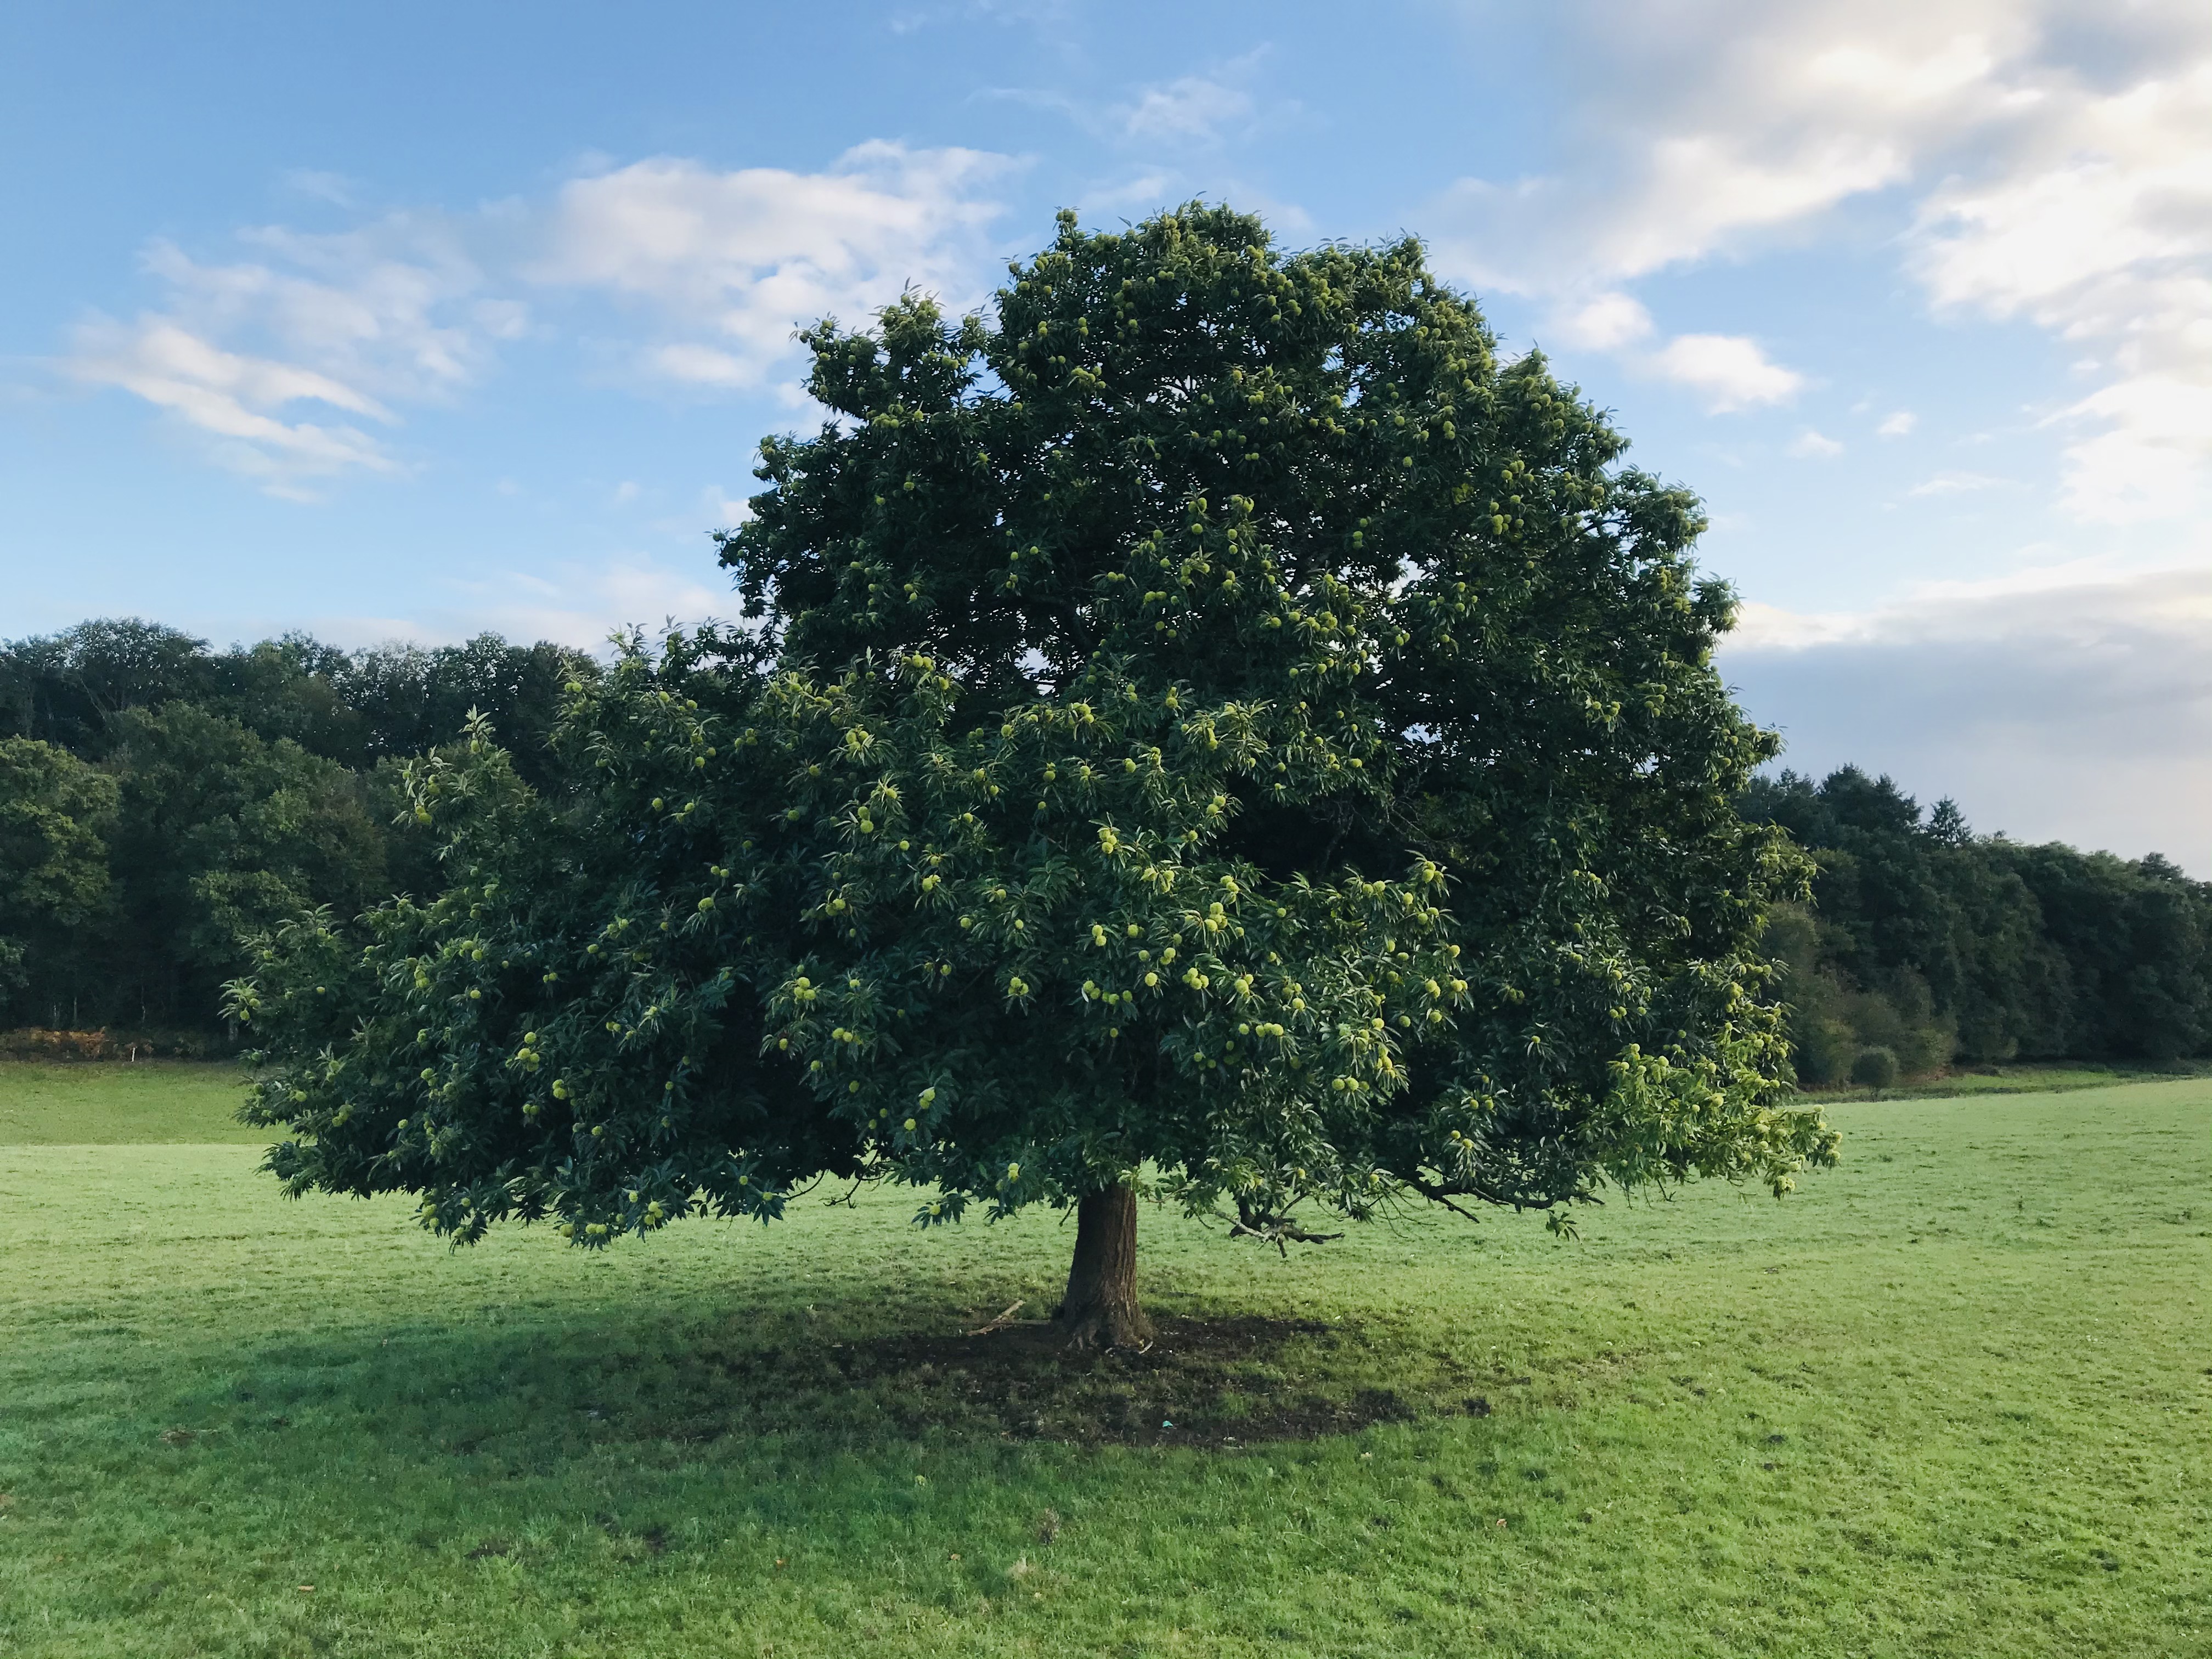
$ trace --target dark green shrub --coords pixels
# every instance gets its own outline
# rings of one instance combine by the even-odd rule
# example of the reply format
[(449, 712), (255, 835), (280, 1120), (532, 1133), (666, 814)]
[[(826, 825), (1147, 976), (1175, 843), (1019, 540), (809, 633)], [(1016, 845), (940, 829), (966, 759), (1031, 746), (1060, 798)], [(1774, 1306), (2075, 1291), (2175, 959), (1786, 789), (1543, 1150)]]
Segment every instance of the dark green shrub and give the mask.
[(1861, 1049), (1852, 1063), (1850, 1075), (1853, 1084), (1879, 1091), (1893, 1085), (1899, 1077), (1899, 1065), (1897, 1054), (1886, 1046), (1871, 1045)]

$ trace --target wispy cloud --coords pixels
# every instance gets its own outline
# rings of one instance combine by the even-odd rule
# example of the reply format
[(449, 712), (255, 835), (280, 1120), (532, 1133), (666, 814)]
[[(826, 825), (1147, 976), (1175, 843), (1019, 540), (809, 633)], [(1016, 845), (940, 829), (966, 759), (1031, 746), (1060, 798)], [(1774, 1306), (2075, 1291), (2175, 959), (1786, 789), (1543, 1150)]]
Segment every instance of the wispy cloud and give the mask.
[(1844, 454), (1846, 446), (1808, 427), (1787, 446), (1787, 453), (1795, 459), (1832, 459)]
[(1139, 143), (1217, 143), (1229, 128), (1250, 123), (1257, 106), (1250, 91), (1206, 76), (1184, 76), (1165, 84), (1146, 88), (1133, 101), (1115, 111), (1123, 137)]
[[(446, 583), (441, 603), (434, 597), (407, 633), (422, 640), (459, 640), (489, 629), (514, 638), (550, 640), (591, 651), (604, 647), (611, 632), (635, 625), (656, 627), (665, 620), (688, 626), (733, 614), (733, 598), (726, 587), (706, 584), (645, 554), (630, 553), (598, 562), (567, 562)], [(388, 626), (331, 624), (330, 637), (347, 641), (391, 632)]]
[(829, 314), (860, 323), (911, 284), (937, 293), (956, 309), (979, 300), (988, 226), (1003, 210), (989, 193), (1015, 165), (1006, 156), (965, 149), (915, 150), (892, 143), (859, 145), (821, 174), (764, 168), (716, 171), (689, 161), (662, 157), (575, 180), (564, 186), (548, 222), (545, 251), (527, 273), (539, 285), (597, 291), (643, 307), (662, 339), (641, 349), (636, 362), (647, 374), (696, 385), (739, 389), (757, 386), (793, 353), (793, 329)]
[(1791, 229), (1855, 197), (1908, 182), (1926, 145), (2004, 110), (2007, 90), (1992, 81), (1998, 67), (2033, 43), (2036, 31), (2026, 9), (1995, 0), (1913, 4), (1905, 0), (1808, 0), (1781, 8), (1753, 0), (1717, 0), (1692, 8), (1626, 8), (1586, 0), (1563, 9), (1585, 99), (1563, 167), (1509, 182), (1465, 178), (1439, 202), (1439, 250), (1480, 282), (1520, 293), (1570, 283), (1615, 283), (1747, 246)]
[[(819, 174), (765, 168), (718, 172), (690, 161), (660, 157), (573, 179), (548, 203), (511, 204), (466, 216), (387, 215), (339, 235), (264, 226), (239, 233), (241, 258), (204, 261), (163, 240), (149, 246), (144, 269), (164, 292), (159, 303), (128, 322), (95, 314), (76, 329), (63, 370), (82, 384), (117, 388), (147, 401), (197, 436), (212, 459), (279, 495), (310, 499), (343, 475), (404, 471), (392, 440), (411, 405), (450, 400), (483, 380), (501, 345), (530, 332), (532, 297), (559, 292), (605, 295), (643, 318), (643, 336), (626, 348), (632, 372), (647, 380), (709, 390), (755, 391), (795, 356), (794, 330), (828, 314), (860, 323), (914, 283), (962, 307), (980, 299), (996, 203), (988, 192), (1015, 165), (1004, 156), (878, 143), (858, 146)], [(315, 175), (294, 183), (337, 202), (337, 186)]]
[[(1802, 374), (1773, 362), (1758, 343), (1745, 336), (1696, 333), (1677, 336), (1655, 349), (1645, 344), (1657, 331), (1653, 318), (1640, 300), (1618, 289), (1579, 295), (1554, 310), (1539, 338), (1571, 350), (1616, 353), (1632, 371), (1686, 387), (1698, 394), (1709, 413), (1720, 414), (1791, 402), (1807, 383)], [(1824, 450), (1832, 441), (1808, 433), (1791, 453), (1840, 453), (1840, 446)]]
[(386, 442), (354, 422), (307, 415), (299, 406), (317, 404), (389, 428), (399, 423), (397, 404), (447, 397), (480, 374), (494, 342), (524, 325), (520, 307), (482, 295), (483, 276), (448, 223), (397, 216), (343, 235), (308, 236), (269, 227), (240, 234), (252, 258), (232, 263), (201, 263), (166, 241), (148, 247), (145, 269), (166, 290), (164, 303), (127, 323), (96, 315), (76, 327), (64, 371), (82, 383), (121, 388), (160, 408), (206, 442), (212, 458), (282, 496), (310, 497), (321, 482), (349, 472), (399, 470)]
[(1268, 92), (1262, 87), (1262, 67), (1273, 52), (1264, 45), (1232, 59), (1170, 79), (1140, 84), (1118, 97), (1079, 96), (1061, 90), (1035, 88), (998, 88), (983, 95), (1057, 113), (1091, 137), (1124, 151), (1133, 150), (1152, 159), (1201, 157), (1225, 144), (1249, 138), (1299, 117), (1304, 108), (1297, 100)]
[(342, 207), (355, 205), (357, 186), (354, 180), (335, 173), (295, 167), (283, 173), (283, 182), (286, 189), (299, 196)]
[(354, 470), (390, 471), (395, 465), (378, 441), (352, 423), (311, 420), (289, 412), (291, 404), (315, 403), (388, 422), (387, 410), (352, 387), (296, 365), (226, 351), (171, 320), (156, 315), (127, 326), (101, 319), (80, 327), (68, 370), (82, 382), (121, 387), (172, 415), (210, 441), (213, 454), (230, 469), (258, 480), (272, 494), (295, 498), (310, 496), (309, 481)]
[(1877, 435), (1885, 438), (1897, 438), (1909, 435), (1917, 427), (1917, 416), (1911, 411), (1899, 410), (1886, 416), (1876, 428)]
[(2106, 383), (2066, 410), (2063, 418), (2085, 431), (2069, 445), (2063, 501), (2080, 518), (2108, 523), (2185, 515), (2200, 502), (2204, 468), (2212, 462), (2212, 15), (2199, 9), (2182, 56), (2142, 63), (2115, 85), (2098, 86), (2080, 76), (2049, 75), (2035, 113), (1995, 167), (1947, 182), (1921, 204), (1913, 267), (1939, 309), (2005, 319), (2022, 315), (2083, 348)]
[(1942, 496), (1978, 491), (2003, 484), (2008, 481), (1997, 477), (1962, 471), (1950, 471), (1938, 473), (1914, 486), (1907, 492), (1910, 496), (1919, 498)]

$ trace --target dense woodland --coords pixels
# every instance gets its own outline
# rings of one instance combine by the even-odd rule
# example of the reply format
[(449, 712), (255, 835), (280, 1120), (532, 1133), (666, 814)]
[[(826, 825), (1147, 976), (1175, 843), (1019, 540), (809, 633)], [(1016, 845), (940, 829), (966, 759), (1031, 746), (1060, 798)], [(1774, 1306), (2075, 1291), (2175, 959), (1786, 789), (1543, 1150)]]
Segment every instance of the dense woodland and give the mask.
[(454, 737), (471, 708), (483, 709), (510, 741), (526, 776), (561, 684), (594, 670), (590, 659), (554, 645), (514, 646), (489, 635), (457, 647), (342, 651), (300, 635), (220, 653), (176, 630), (134, 620), (104, 620), (0, 649), (0, 1026), (118, 1027), (184, 1037), (216, 1036), (219, 988), (243, 963), (238, 939), (313, 905), (351, 915), (395, 891), (420, 890), (431, 875), (429, 842), (400, 816), (397, 761)]
[(1796, 1069), (1804, 1084), (1886, 1080), (1885, 1054), (1906, 1075), (1959, 1064), (2066, 1058), (2166, 1062), (2212, 1050), (2212, 889), (2155, 854), (2137, 860), (1974, 834), (1948, 799), (1925, 813), (1889, 780), (1846, 767), (1818, 783), (1790, 772), (1756, 781), (1741, 807), (1747, 817), (1781, 823), (1818, 864), (1809, 904), (1778, 906), (1765, 939), (1784, 970)]
[[(597, 672), (592, 659), (546, 642), (521, 647), (488, 635), (457, 647), (344, 651), (299, 635), (225, 652), (158, 624), (112, 619), (0, 649), (0, 1026), (114, 1027), (217, 1042), (219, 987), (242, 967), (240, 938), (316, 904), (345, 914), (428, 883), (430, 843), (402, 811), (398, 761), (456, 737), (471, 708), (486, 712), (528, 779), (564, 682)], [(1788, 772), (1756, 782), (1741, 805), (1746, 817), (1781, 823), (1818, 863), (1808, 902), (1778, 907), (1766, 936), (1783, 971), (1800, 1081), (1814, 1086), (2013, 1060), (2070, 1058), (2165, 1061), (2212, 1053), (2212, 888), (2154, 855), (2135, 860), (1973, 833), (1948, 800), (1925, 811), (1890, 781), (1849, 767), (1818, 781)]]

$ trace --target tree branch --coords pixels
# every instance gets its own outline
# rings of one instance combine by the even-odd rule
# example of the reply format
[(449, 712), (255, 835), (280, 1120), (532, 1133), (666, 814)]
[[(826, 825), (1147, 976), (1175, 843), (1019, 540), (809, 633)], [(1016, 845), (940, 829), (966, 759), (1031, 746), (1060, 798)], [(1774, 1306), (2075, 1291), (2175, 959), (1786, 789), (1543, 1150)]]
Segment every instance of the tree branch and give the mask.
[(1249, 1237), (1265, 1243), (1273, 1243), (1284, 1257), (1287, 1256), (1287, 1243), (1317, 1243), (1336, 1241), (1343, 1237), (1341, 1233), (1319, 1234), (1310, 1233), (1285, 1218), (1256, 1218), (1257, 1224), (1242, 1218), (1230, 1219), (1230, 1235)]

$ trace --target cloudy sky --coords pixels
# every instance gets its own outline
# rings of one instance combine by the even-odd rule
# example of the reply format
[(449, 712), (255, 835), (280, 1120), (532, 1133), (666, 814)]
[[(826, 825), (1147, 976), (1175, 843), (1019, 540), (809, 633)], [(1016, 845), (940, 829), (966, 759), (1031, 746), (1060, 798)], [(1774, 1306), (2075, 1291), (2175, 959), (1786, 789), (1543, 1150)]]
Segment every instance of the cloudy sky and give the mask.
[(1726, 672), (1802, 769), (1859, 760), (1929, 799), (1953, 794), (1978, 828), (2212, 862), (2212, 8), (2193, 0), (1613, 0), (1613, 3), (1148, 4), (957, 0), (841, 4), (87, 4), (0, 13), (0, 638), (131, 611), (230, 641), (301, 626), (348, 643), (500, 630), (594, 642), (611, 624), (728, 611), (705, 532), (735, 518), (760, 434), (808, 424), (791, 329), (823, 313), (855, 321), (910, 281), (968, 306), (1070, 205), (1103, 224), (1200, 195), (1265, 213), (1286, 246), (1418, 234), (1516, 350), (1539, 345), (1634, 438), (1638, 461), (1701, 492), (1714, 517), (1703, 556), (1748, 602)]

